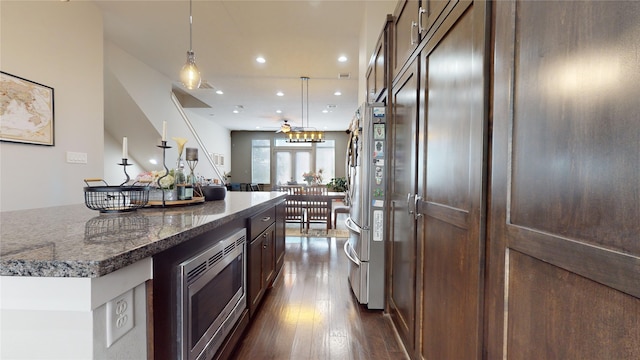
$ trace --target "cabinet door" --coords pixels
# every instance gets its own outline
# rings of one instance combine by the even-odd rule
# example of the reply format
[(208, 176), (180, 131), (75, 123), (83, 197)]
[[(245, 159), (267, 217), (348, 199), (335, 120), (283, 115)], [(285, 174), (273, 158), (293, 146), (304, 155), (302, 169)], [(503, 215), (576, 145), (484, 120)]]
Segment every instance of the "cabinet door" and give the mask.
[(267, 228), (261, 236), (263, 244), (262, 255), (263, 288), (266, 288), (270, 286), (275, 276), (276, 261), (275, 254), (275, 224), (273, 224)]
[(418, 349), (423, 359), (481, 359), (482, 300), (485, 238), (482, 230), (486, 204), (483, 189), (485, 182), (488, 133), (488, 120), (486, 114), (488, 96), (484, 90), (489, 75), (484, 72), (485, 46), (485, 2), (459, 3), (428, 43), (422, 53), (421, 86), (424, 95), (421, 102), (420, 129), (422, 134), (419, 154), (420, 178), (418, 193), (424, 199), (418, 202), (418, 218), (417, 229), (418, 243), (422, 244), (421, 277), (419, 284), (422, 293), (419, 317), (421, 333)]
[(489, 236), (487, 359), (639, 359), (640, 355), (640, 145), (638, 48), (640, 37), (639, 18), (640, 2), (557, 1), (496, 1), (495, 45), (493, 131)]
[(370, 65), (367, 70), (366, 75), (366, 93), (367, 101), (370, 102), (374, 102), (375, 100), (376, 89), (375, 68), (371, 65)]
[(393, 86), (391, 103), (392, 111), (392, 120), (390, 125), (391, 155), (392, 162), (391, 166), (392, 172), (390, 184), (390, 240), (389, 249), (390, 254), (387, 258), (389, 262), (388, 291), (388, 302), (393, 321), (408, 351), (414, 347), (416, 305), (416, 257), (417, 249), (415, 233), (415, 221), (411, 213), (412, 197), (416, 192), (418, 93), (418, 75), (417, 60), (413, 63)]
[(375, 74), (375, 90), (372, 102), (374, 102), (378, 100), (382, 92), (386, 90), (387, 85), (386, 56), (385, 47), (386, 49), (386, 42), (385, 44), (386, 35), (384, 32), (378, 41), (375, 52), (373, 62), (373, 67)]
[(398, 74), (409, 58), (411, 54), (417, 47), (419, 43), (418, 21), (420, 1), (416, 0), (401, 0), (398, 4), (394, 13), (393, 38), (392, 44), (393, 48), (393, 56), (394, 78)]
[(429, 32), (433, 27), (438, 19), (445, 9), (450, 2), (454, 3), (459, 0), (424, 0), (420, 9), (420, 13), (419, 20), (420, 24), (419, 31), (421, 38), (426, 37)]
[(284, 264), (285, 250), (285, 230), (285, 204), (284, 202), (276, 206), (275, 241), (275, 250), (276, 266), (275, 270), (277, 275), (280, 272)]
[(248, 248), (247, 261), (248, 300), (250, 316), (253, 316), (256, 308), (262, 299), (265, 289), (263, 277), (263, 240), (261, 235), (250, 243)]

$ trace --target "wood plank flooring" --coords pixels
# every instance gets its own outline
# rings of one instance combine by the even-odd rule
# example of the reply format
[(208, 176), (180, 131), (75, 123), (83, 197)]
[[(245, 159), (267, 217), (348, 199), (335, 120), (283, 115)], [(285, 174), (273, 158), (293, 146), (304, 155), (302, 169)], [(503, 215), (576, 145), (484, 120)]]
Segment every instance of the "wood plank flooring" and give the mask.
[(370, 311), (358, 304), (348, 284), (348, 261), (342, 250), (345, 239), (325, 238), (287, 237), (285, 264), (273, 287), (268, 291), (256, 316), (237, 348), (232, 358), (237, 360), (254, 359), (292, 360), (349, 359), (367, 360), (408, 359), (397, 338), (388, 316), (381, 311)]

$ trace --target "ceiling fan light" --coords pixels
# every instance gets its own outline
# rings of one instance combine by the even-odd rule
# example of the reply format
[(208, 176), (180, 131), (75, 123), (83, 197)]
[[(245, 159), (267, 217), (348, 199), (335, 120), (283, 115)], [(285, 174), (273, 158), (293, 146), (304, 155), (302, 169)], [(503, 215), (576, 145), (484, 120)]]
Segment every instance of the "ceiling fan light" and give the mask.
[(188, 89), (195, 89), (200, 87), (201, 83), (201, 78), (200, 73), (195, 63), (195, 53), (190, 49), (187, 53), (187, 60), (185, 64), (182, 68), (180, 74), (180, 78), (183, 85)]

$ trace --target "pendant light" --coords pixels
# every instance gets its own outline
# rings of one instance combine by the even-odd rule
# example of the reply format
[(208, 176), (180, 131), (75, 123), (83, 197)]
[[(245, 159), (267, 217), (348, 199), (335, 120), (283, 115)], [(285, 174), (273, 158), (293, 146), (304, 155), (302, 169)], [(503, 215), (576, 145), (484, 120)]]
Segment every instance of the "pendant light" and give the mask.
[[(310, 142), (315, 143), (320, 142), (324, 142), (324, 132), (309, 127), (309, 77), (301, 77), (301, 118), (303, 127), (301, 131), (291, 131), (287, 132), (286, 142), (291, 143), (306, 143)], [(306, 128), (304, 125), (305, 109), (306, 111), (306, 121), (307, 119)]]
[(201, 83), (201, 78), (200, 73), (195, 63), (195, 55), (192, 49), (192, 0), (189, 0), (189, 38), (190, 44), (189, 49), (187, 52), (187, 60), (185, 64), (182, 68), (180, 74), (180, 78), (182, 83), (184, 87), (191, 90), (192, 89), (199, 88)]

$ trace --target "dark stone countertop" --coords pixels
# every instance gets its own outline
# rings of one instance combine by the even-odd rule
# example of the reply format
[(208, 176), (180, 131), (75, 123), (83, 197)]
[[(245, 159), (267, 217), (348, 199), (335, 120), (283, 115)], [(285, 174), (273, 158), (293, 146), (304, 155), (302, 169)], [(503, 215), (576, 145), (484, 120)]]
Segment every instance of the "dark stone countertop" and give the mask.
[(84, 277), (93, 278), (102, 276), (160, 252), (238, 218), (246, 218), (283, 200), (286, 194), (278, 192), (228, 192), (224, 200), (188, 206), (140, 209), (132, 212), (105, 214), (89, 209), (83, 204), (6, 212), (0, 212), (0, 276), (71, 277)]

